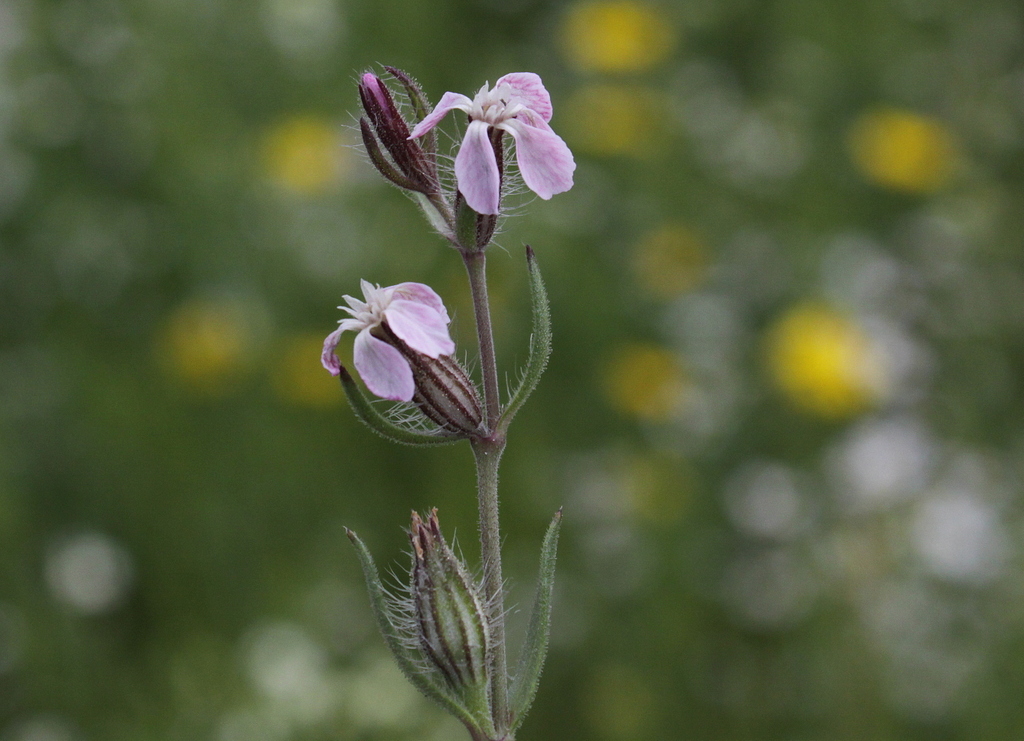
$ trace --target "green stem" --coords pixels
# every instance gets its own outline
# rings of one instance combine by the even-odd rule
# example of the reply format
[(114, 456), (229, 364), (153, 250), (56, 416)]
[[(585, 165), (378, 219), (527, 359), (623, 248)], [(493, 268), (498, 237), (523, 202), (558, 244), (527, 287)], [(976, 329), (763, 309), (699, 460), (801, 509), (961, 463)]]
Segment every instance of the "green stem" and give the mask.
[(485, 423), (489, 434), (493, 431), (500, 412), (500, 403), (496, 360), (486, 280), (486, 263), (484, 250), (462, 252), (469, 280), (473, 302), (479, 346), (481, 368), (484, 390), (485, 412)]
[(491, 634), (493, 649), (491, 660), (492, 682), (492, 714), (495, 727), (500, 737), (510, 727), (508, 677), (504, 622), (504, 596), (500, 544), (498, 487), (498, 468), (505, 445), (505, 435), (494, 431), (501, 411), (496, 360), (486, 281), (486, 265), (483, 251), (462, 251), (472, 293), (484, 390), (485, 420), (488, 436), (471, 441), (477, 469), (480, 541), (484, 576), (484, 587), (491, 612)]
[(482, 440), (472, 443), (477, 467), (480, 541), (484, 575), (484, 587), (487, 597), (491, 618), (491, 634), (493, 653), (491, 658), (492, 680), (492, 713), (494, 725), (500, 735), (508, 729), (511, 721), (509, 714), (509, 693), (504, 621), (504, 596), (500, 544), (498, 488), (498, 469), (505, 442)]

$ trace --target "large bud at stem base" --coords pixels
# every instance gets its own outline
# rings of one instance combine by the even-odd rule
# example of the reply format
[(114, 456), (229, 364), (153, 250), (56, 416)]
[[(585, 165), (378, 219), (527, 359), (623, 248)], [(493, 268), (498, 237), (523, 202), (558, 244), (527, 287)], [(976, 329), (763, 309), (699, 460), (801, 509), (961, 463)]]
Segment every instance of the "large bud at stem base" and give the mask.
[(415, 616), (417, 638), (421, 652), (448, 684), (472, 709), (481, 710), (487, 707), (490, 681), (488, 660), (491, 640), (487, 605), (480, 586), (471, 579), (465, 566), (446, 543), (440, 531), (436, 508), (425, 521), (413, 511), (410, 536), (413, 552), (410, 590)]

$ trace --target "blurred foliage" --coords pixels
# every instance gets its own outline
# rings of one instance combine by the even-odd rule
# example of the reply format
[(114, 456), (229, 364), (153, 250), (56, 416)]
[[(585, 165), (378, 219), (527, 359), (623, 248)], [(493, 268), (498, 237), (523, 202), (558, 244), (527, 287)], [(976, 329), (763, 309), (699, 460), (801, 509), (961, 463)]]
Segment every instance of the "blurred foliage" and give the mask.
[(1024, 729), (1024, 510), (1024, 258), (1024, 13), (1014, 0), (682, 0), (678, 2), (499, 0), (0, 0), (0, 737), (5, 741), (451, 739), (464, 733), (398, 677), (375, 632), (343, 526), (354, 527), (401, 580), (408, 510), (438, 506), (444, 526), (476, 558), (472, 463), (467, 449), (396, 449), (357, 424), (318, 359), (320, 342), (340, 317), (335, 307), (359, 282), (426, 281), (452, 306), (461, 350), (472, 356), (472, 310), (457, 256), (427, 230), (413, 204), (378, 180), (356, 148), (356, 75), (389, 63), (414, 73), (434, 100), (513, 71), (537, 71), (554, 95), (554, 125), (578, 157), (577, 185), (569, 193), (514, 210), (491, 260), (499, 359), (510, 378), (524, 357), (530, 323), (521, 244), (534, 245), (551, 294), (556, 345), (549, 373), (513, 428), (503, 476), (503, 510), (513, 603), (528, 605), (541, 535), (553, 510), (565, 506), (552, 653), (523, 739), (1013, 739)]

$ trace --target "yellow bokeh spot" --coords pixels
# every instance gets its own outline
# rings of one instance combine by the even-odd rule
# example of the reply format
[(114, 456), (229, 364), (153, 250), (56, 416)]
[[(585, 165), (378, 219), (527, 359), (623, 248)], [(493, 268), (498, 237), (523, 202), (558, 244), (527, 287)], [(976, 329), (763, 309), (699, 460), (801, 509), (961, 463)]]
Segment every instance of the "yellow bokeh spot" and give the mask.
[(660, 346), (648, 344), (630, 344), (618, 349), (609, 360), (605, 369), (604, 385), (610, 404), (620, 412), (649, 421), (663, 421), (669, 419), (679, 407), (686, 388), (686, 384), (682, 368), (675, 354)]
[(303, 115), (283, 121), (269, 131), (264, 140), (264, 163), (270, 179), (284, 187), (299, 193), (309, 195), (323, 192), (338, 180), (347, 162), (337, 126), (329, 120), (311, 115)]
[(182, 306), (173, 313), (156, 337), (155, 350), (159, 361), (168, 374), (200, 393), (217, 395), (227, 390), (231, 382), (244, 372), (252, 341), (251, 335), (236, 306), (210, 301), (193, 301)]
[(956, 159), (956, 145), (952, 134), (938, 120), (904, 110), (894, 109), (880, 109), (863, 114), (855, 122), (850, 130), (849, 143), (852, 158), (856, 166), (868, 180), (886, 188), (911, 193), (933, 192), (949, 181)]
[(669, 299), (695, 287), (703, 277), (707, 266), (707, 257), (704, 244), (692, 230), (681, 224), (666, 224), (648, 233), (636, 247), (633, 264), (636, 277), (640, 286), (658, 298)]
[(566, 113), (560, 118), (574, 150), (597, 155), (642, 155), (654, 151), (664, 104), (663, 100), (651, 91), (618, 84), (590, 84), (577, 89), (565, 103)]
[(827, 418), (843, 418), (859, 413), (878, 401), (883, 392), (882, 371), (879, 359), (864, 331), (851, 319), (826, 306), (808, 304), (794, 307), (780, 319), (768, 335), (767, 358), (770, 372), (777, 385), (795, 405), (808, 412)]
[(614, 2), (579, 2), (569, 10), (564, 29), (564, 44), (567, 57), (572, 64), (582, 70), (602, 72), (637, 72), (647, 70), (666, 60), (672, 52), (676, 38), (675, 29), (659, 10), (649, 4), (625, 0)]
[(333, 406), (341, 402), (343, 395), (338, 380), (327, 372), (321, 364), (320, 359), (324, 339), (322, 335), (308, 334), (301, 334), (289, 338), (282, 346), (274, 366), (272, 379), (274, 388), (280, 397), (286, 401), (300, 406), (315, 407)]

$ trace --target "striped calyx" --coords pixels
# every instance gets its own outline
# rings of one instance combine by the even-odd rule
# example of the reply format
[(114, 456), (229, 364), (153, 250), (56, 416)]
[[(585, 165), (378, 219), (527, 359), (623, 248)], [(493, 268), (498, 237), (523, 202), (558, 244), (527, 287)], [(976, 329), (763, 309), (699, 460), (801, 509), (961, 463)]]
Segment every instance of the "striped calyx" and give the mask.
[(393, 333), (389, 325), (381, 324), (380, 335), (401, 353), (411, 368), (415, 389), (412, 400), (426, 417), (443, 429), (469, 437), (475, 437), (484, 433), (482, 409), (477, 389), (460, 364), (450, 355), (430, 356), (413, 350)]
[(471, 579), (466, 568), (443, 539), (435, 508), (424, 522), (417, 512), (413, 512), (410, 536), (413, 552), (410, 590), (413, 603), (416, 631), (421, 653), (455, 694), (471, 707), (482, 705), (486, 707), (490, 681), (489, 673), (490, 633), (487, 604), (480, 586)]

